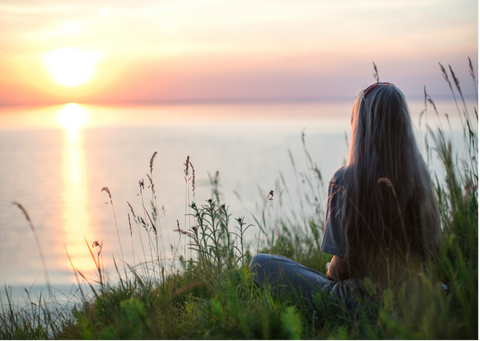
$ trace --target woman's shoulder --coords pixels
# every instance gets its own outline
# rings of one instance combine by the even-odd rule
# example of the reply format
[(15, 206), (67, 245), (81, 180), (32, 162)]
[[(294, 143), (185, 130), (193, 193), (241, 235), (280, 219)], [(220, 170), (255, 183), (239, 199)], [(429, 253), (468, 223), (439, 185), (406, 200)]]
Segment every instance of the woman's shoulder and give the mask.
[(343, 166), (337, 170), (334, 174), (331, 180), (331, 181), (336, 183), (339, 184), (343, 182), (343, 180), (346, 170), (346, 166)]
[(336, 171), (332, 177), (329, 183), (329, 196), (335, 188), (343, 187), (345, 182), (344, 180), (346, 169), (345, 165)]

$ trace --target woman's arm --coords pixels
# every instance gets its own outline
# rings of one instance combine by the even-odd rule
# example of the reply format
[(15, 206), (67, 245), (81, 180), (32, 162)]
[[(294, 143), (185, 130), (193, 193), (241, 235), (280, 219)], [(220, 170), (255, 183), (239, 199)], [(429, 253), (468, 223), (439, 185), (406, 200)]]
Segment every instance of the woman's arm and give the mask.
[(349, 277), (349, 268), (347, 263), (346, 263), (344, 258), (336, 256), (333, 256), (332, 260), (329, 265), (327, 273), (327, 277), (331, 280), (337, 281), (345, 279)]

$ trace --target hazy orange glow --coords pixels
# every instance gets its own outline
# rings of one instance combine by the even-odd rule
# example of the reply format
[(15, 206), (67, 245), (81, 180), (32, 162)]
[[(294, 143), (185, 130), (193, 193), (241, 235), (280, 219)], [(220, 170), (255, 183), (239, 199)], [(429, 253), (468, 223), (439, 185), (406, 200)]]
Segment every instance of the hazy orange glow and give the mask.
[(315, 98), (349, 98), (372, 81), (372, 60), (378, 65), (380, 77), (393, 82), (406, 91), (421, 97), (425, 85), (430, 91), (448, 95), (449, 89), (443, 85), (437, 62), (452, 66), (460, 77), (468, 76), (467, 57), (471, 58), (474, 65), (478, 65), (478, 2), (473, 0), (443, 1), (441, 5), (429, 0), (384, 1), (376, 0), (312, 1), (308, 0), (290, 1), (259, 0), (254, 3), (237, 1), (227, 4), (221, 0), (144, 1), (140, 2), (95, 0), (91, 1), (70, 0), (67, 5), (25, 0), (0, 5), (2, 26), (0, 63), (3, 67), (0, 76), (0, 104), (111, 103), (197, 100)]

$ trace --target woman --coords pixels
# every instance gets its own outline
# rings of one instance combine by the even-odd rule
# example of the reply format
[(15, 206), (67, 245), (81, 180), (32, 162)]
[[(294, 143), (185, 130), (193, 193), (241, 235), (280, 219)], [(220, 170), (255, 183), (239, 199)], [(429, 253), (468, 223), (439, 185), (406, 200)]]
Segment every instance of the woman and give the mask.
[(347, 164), (335, 173), (329, 185), (324, 237), (321, 250), (334, 256), (327, 266), (327, 276), (280, 256), (260, 254), (253, 258), (250, 264), (256, 283), (261, 286), (270, 286), (275, 293), (295, 292), (301, 295), (313, 309), (312, 294), (318, 291), (339, 297), (345, 302), (356, 295), (363, 293), (362, 281), (368, 276), (379, 288), (393, 287), (400, 283), (409, 269), (419, 272), (425, 262), (433, 258), (440, 233), (440, 221), (433, 188), (427, 167), (417, 147), (408, 109), (403, 93), (394, 84), (377, 82), (371, 85), (357, 95), (351, 114), (352, 134)]

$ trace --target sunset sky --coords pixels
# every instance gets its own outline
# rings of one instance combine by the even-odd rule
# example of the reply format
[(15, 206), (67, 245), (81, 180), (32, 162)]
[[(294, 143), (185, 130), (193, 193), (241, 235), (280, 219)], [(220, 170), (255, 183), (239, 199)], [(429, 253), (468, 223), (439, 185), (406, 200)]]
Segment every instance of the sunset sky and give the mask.
[(411, 98), (422, 96), (425, 84), (429, 93), (436, 96), (448, 96), (449, 90), (440, 73), (438, 63), (451, 64), (458, 75), (467, 95), (475, 94), (468, 74), (468, 56), (477, 68), (478, 60), (478, 4), (476, 0), (375, 0), (369, 1), (347, 0), (256, 0), (160, 0), (83, 0), (75, 1), (53, 0), (0, 0), (0, 105), (20, 104), (87, 103), (150, 103), (166, 101), (329, 99), (350, 98), (373, 80), (372, 60), (378, 67), (381, 80), (394, 82)]

